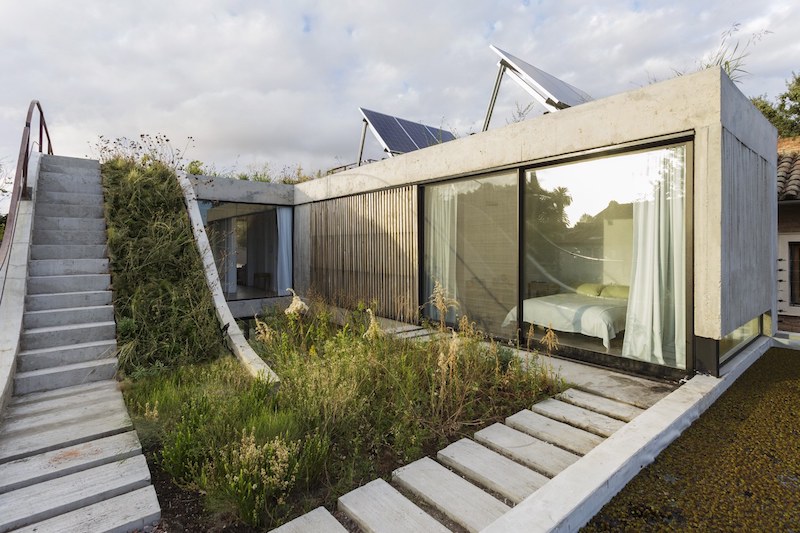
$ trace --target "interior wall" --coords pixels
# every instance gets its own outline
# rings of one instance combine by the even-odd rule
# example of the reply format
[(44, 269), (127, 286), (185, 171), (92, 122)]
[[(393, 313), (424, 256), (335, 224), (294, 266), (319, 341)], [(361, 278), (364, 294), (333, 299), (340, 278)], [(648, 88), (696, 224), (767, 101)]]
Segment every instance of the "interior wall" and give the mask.
[(607, 260), (603, 264), (603, 284), (630, 285), (633, 256), (633, 219), (612, 219), (603, 221), (603, 257)]

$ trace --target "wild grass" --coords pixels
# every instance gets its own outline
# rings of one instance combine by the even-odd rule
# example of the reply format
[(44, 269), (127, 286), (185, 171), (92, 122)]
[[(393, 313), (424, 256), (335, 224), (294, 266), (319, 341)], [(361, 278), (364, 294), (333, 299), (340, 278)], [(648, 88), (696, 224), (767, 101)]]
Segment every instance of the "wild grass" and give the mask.
[[(322, 503), (332, 507), (338, 496), (379, 476), (388, 476), (394, 468), (414, 460), (559, 390), (563, 383), (537, 357), (524, 364), (512, 351), (485, 338), (465, 317), (456, 332), (439, 323), (431, 340), (419, 342), (398, 339), (383, 332), (373, 314), (364, 307), (347, 315), (341, 325), (334, 324), (329, 308), (320, 301), (300, 306), (298, 298), (286, 312), (274, 311), (257, 318), (251, 344), (282, 378), (279, 390), (251, 380), (230, 358), (144, 377), (129, 386), (126, 397), (137, 424), (151, 442), (159, 444), (158, 462), (180, 484), (204, 492), (209, 509), (234, 513), (239, 519), (252, 525), (274, 527)], [(450, 305), (443, 291), (439, 296), (441, 305)]]
[(173, 168), (146, 154), (140, 158), (117, 156), (106, 159), (100, 166), (105, 194), (108, 240), (118, 337), (120, 369), (124, 373), (158, 371), (162, 368), (209, 359), (218, 355), (221, 348), (221, 338), (214, 312), (210, 293), (205, 283), (201, 261), (195, 246), (187, 214)]

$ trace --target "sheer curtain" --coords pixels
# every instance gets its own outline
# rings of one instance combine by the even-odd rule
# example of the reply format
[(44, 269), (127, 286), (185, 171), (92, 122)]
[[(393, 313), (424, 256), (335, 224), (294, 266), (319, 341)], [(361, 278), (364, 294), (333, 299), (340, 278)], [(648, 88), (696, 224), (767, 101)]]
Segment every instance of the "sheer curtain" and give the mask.
[(634, 202), (633, 213), (634, 236), (633, 249), (633, 261), (625, 333), (622, 351), (623, 356), (684, 369), (686, 365), (685, 341), (686, 337), (685, 296), (685, 233), (684, 214), (685, 148), (677, 147), (654, 152), (648, 160), (647, 177), (653, 180), (653, 187), (647, 197)]
[[(446, 291), (450, 298), (457, 298), (456, 277), (456, 243), (458, 190), (455, 183), (441, 186), (428, 187), (425, 191), (425, 205), (426, 219), (428, 230), (425, 241), (425, 252), (428, 264), (428, 270), (424, 286), (424, 298), (429, 299), (433, 293), (435, 282), (439, 282)], [(449, 322), (455, 322), (455, 309), (450, 308), (445, 319)], [(429, 317), (435, 320), (439, 319), (438, 312), (431, 306), (429, 310)]]
[(293, 232), (292, 207), (276, 207), (277, 219), (278, 246), (277, 261), (276, 287), (278, 295), (289, 295), (287, 288), (292, 287), (292, 281), (293, 261), (292, 254)]

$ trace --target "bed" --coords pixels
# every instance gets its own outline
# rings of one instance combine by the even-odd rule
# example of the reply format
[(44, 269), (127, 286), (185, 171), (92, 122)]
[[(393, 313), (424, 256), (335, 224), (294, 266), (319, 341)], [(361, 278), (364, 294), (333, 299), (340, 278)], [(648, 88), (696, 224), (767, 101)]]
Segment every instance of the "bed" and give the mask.
[[(558, 331), (583, 334), (601, 339), (607, 351), (610, 347), (610, 341), (625, 329), (628, 298), (619, 298), (595, 296), (577, 293), (563, 293), (523, 300), (523, 321)], [(503, 323), (504, 327), (517, 322), (517, 310), (516, 305), (507, 315)]]

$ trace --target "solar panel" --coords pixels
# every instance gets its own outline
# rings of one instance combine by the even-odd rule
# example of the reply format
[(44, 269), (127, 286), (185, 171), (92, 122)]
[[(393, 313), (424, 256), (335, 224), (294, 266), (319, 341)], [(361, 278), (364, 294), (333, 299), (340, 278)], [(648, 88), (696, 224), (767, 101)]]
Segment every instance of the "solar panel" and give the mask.
[(391, 155), (405, 153), (455, 139), (455, 137), (451, 132), (366, 109), (359, 108), (370, 129), (386, 151)]
[(570, 107), (591, 101), (592, 97), (576, 87), (494, 46), (490, 45), (491, 49), (499, 55), (502, 63), (508, 68), (508, 74), (527, 91), (549, 109), (554, 110)]

